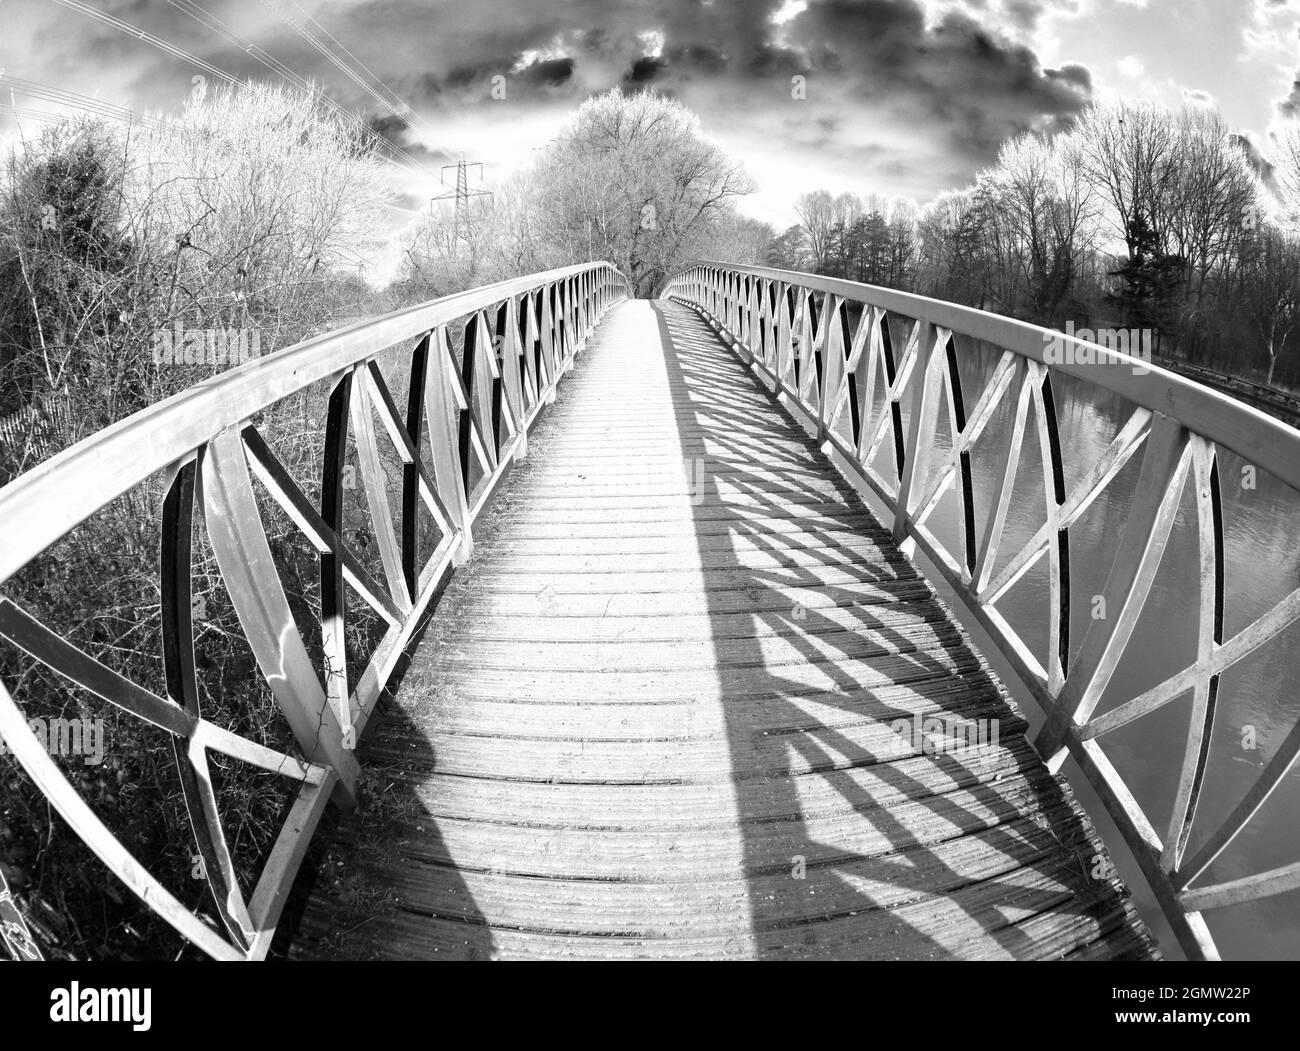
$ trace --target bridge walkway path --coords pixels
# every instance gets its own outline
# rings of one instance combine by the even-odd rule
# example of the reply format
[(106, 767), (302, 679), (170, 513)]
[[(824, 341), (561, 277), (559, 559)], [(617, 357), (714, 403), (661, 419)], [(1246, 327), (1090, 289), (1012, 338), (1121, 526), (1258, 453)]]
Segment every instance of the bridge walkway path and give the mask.
[[(1150, 958), (1156, 951), (1089, 820), (1024, 739), (1025, 724), (1002, 685), (927, 583), (805, 434), (691, 310), (669, 302), (628, 301), (607, 315), (531, 437), (529, 452), (477, 529), (475, 557), (454, 576), (395, 696), (375, 719), (360, 747), (370, 796), (359, 815), (330, 831), (303, 879), (290, 956), (300, 958)], [(920, 749), (898, 723), (964, 731), (984, 720), (982, 735)]]

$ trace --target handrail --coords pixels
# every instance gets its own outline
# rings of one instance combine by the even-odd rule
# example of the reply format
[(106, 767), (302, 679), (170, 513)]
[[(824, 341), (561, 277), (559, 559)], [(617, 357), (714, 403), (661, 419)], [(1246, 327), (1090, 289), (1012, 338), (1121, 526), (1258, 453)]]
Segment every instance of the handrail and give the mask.
[[(218, 960), (265, 957), (291, 884), (328, 800), (354, 806), (358, 770), (352, 748), (432, 598), (473, 551), (473, 526), (512, 464), (526, 454), (528, 431), (604, 312), (630, 293), (625, 277), (608, 262), (567, 267), (459, 293), (313, 338), (213, 377), (89, 437), (0, 489), (0, 586), (98, 510), (163, 471), (160, 567), (165, 698), (142, 688), (66, 641), (0, 592), (0, 637), (68, 680), (172, 735), (191, 825), (224, 932), (213, 929), (146, 871), (78, 795), (34, 735), (5, 685), (0, 682), (0, 737), (64, 819), (116, 876), (184, 937)], [(191, 537), (196, 496), (217, 565), (249, 646), (305, 757), (288, 756), (204, 720), (199, 708), (191, 614)], [(249, 900), (241, 894), (206, 765), (208, 748), (298, 781), (298, 794)], [(319, 554), (324, 678), (310, 659), (278, 579), (251, 482), (254, 475)], [(250, 421), (263, 411), (320, 382), (329, 385), (319, 509), (312, 504)], [(349, 547), (343, 533), (342, 502), (349, 425), (355, 439), (361, 484), (384, 572), (378, 581)], [(353, 687), (347, 681), (345, 582), (388, 624), (385, 632)], [(398, 409), (377, 359), (380, 353), (409, 342), (409, 403)], [(402, 464), (401, 507), (393, 514), (379, 451), (381, 429)], [(416, 517), (421, 504), (438, 525), (442, 540), (422, 558)], [(463, 319), (463, 352), (457, 362), (448, 329)]]
[(45, 548), (104, 505), (154, 473), (199, 448), (223, 428), (232, 426), (314, 383), (341, 372), (395, 344), (435, 330), (453, 320), (515, 298), (540, 286), (570, 279), (589, 268), (579, 265), (503, 282), (444, 297), (313, 338), (216, 375), (112, 425), (27, 472), (0, 489), (0, 521), (15, 521), (15, 515), (39, 514), (49, 527), (7, 538), (0, 555), (0, 585)]
[[(1300, 618), (1300, 588), (1230, 638), (1224, 638), (1224, 534), (1219, 473), (1220, 450), (1227, 449), (1295, 491), (1300, 491), (1300, 432), (1227, 397), (1130, 355), (1027, 323), (912, 294), (804, 273), (699, 261), (670, 276), (664, 294), (699, 311), (817, 436), (824, 453), (879, 495), (894, 516), (893, 534), (908, 553), (918, 548), (932, 561), (1044, 710), (1048, 719), (1035, 743), (1053, 771), (1073, 756), (1122, 833), (1182, 947), (1191, 959), (1219, 958), (1202, 911), (1300, 888), (1300, 862), (1209, 886), (1192, 886), (1253, 817), (1300, 756), (1300, 718), (1245, 795), (1194, 853), (1187, 848), (1207, 769), (1220, 678), (1226, 670)], [(1195, 496), (1199, 599), (1195, 661), (1160, 684), (1099, 715), (1095, 711), (1129, 643), (1170, 537), (1184, 487), (1190, 482)], [(1167, 705), (1190, 691), (1194, 699), (1168, 831), (1161, 835), (1100, 747), (1097, 738)], [(1070, 528), (1143, 445), (1140, 473), (1122, 536), (1117, 537), (1102, 599), (1109, 616), (1094, 617), (1071, 660), (1070, 620), (1076, 599), (1070, 592)], [(1068, 375), (1125, 399), (1134, 409), (1101, 458), (1068, 490), (1052, 385), (1053, 375)], [(1032, 538), (995, 574), (1031, 404), (1043, 463), (1045, 522)], [(994, 605), (1030, 568), (1046, 557), (1051, 587), (1042, 598), (1049, 642), (1045, 666)], [(991, 492), (975, 494), (970, 452), (1001, 404), (1014, 403), (1012, 431), (1001, 454), (1000, 479)], [(954, 336), (970, 337), (1001, 351), (986, 387), (975, 400), (964, 397)], [(926, 521), (950, 489), (958, 499), (960, 543), (951, 551)], [(891, 317), (911, 324), (906, 346), (898, 349), (886, 323)], [(977, 536), (976, 496), (990, 509), (982, 534)], [(882, 474), (872, 460), (892, 450), (894, 471)], [(951, 447), (936, 449), (940, 420), (946, 421)], [(855, 330), (850, 331), (850, 305), (862, 308)]]

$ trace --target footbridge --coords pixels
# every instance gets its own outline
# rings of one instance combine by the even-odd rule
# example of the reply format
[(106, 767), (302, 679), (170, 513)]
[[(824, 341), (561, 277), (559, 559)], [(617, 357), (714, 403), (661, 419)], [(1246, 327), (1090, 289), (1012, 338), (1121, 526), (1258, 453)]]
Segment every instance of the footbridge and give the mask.
[[(329, 333), (215, 376), (92, 437), (0, 488), (0, 642), (21, 672), (0, 683), (0, 737), (55, 810), (125, 888), (207, 955), (225, 959), (302, 958), (591, 958), (1154, 959), (1153, 923), (1189, 958), (1218, 958), (1213, 915), (1236, 916), (1300, 889), (1293, 816), (1300, 715), (1284, 665), (1300, 602), (1292, 542), (1300, 466), (1300, 433), (1195, 383), (1094, 345), (979, 311), (876, 287), (752, 267), (699, 262), (671, 277), (658, 300), (633, 300), (616, 268), (597, 262), (483, 287)], [(61, 687), (117, 708), (169, 740), (194, 839), (196, 886), (168, 885), (58, 763), (27, 717), (32, 691)], [(158, 681), (128, 676), (111, 647), (41, 611), (39, 582), (67, 536), (124, 499), (157, 522), (157, 606), (145, 620)], [(286, 795), (279, 830), (249, 865), (228, 830), (241, 819), (222, 795), (237, 765), (272, 775)], [(234, 718), (212, 680), (210, 586), (250, 655), (247, 697), (265, 696), (264, 719)], [(312, 587), (289, 586), (290, 537), (308, 553)]]

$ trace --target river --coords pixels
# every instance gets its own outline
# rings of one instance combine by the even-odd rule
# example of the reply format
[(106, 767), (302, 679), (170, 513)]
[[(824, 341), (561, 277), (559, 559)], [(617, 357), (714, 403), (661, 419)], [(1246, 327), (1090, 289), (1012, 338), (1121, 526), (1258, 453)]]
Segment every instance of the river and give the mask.
[[(1225, 672), (1221, 680), (1207, 776), (1185, 857), (1191, 857), (1258, 778), (1300, 716), (1294, 685), (1300, 652), (1299, 621)], [(1219, 450), (1225, 542), (1225, 640), (1246, 627), (1300, 585), (1300, 547), (1294, 536), (1300, 517), (1300, 495), (1228, 452)], [(1194, 661), (1198, 591), (1196, 506), (1188, 483), (1163, 561), (1128, 648), (1096, 711), (1100, 714), (1166, 679)], [(1103, 749), (1164, 839), (1180, 772), (1191, 704), (1190, 691), (1163, 708), (1100, 739)], [(1073, 659), (1085, 634), (1133, 499), (1142, 457), (1137, 454), (1069, 531), (1072, 603), (1070, 653)], [(1280, 866), (1300, 859), (1300, 764), (1196, 884), (1207, 885)], [(1053, 385), (1067, 489), (1071, 493), (1132, 412), (1132, 404), (1093, 385), (1056, 374)], [(1224, 958), (1300, 959), (1300, 895), (1300, 891), (1205, 913)], [(1017, 483), (993, 576), (1045, 522), (1043, 474), (1031, 405)], [(977, 535), (980, 539), (999, 481), (1016, 399), (1006, 394), (971, 456)], [(1045, 556), (996, 605), (1045, 665), (1047, 649), (1047, 560)], [(958, 337), (957, 354), (967, 412), (973, 407), (999, 356), (997, 349)], [(949, 489), (929, 524), (950, 551), (960, 552), (956, 491)], [(1133, 888), (1154, 929), (1162, 927), (1149, 892)], [(888, 445), (871, 463), (881, 474), (893, 469)], [(935, 444), (939, 452), (951, 447), (945, 423)], [(1022, 708), (1036, 707), (1022, 690)], [(896, 329), (894, 346), (901, 348), (902, 329)]]

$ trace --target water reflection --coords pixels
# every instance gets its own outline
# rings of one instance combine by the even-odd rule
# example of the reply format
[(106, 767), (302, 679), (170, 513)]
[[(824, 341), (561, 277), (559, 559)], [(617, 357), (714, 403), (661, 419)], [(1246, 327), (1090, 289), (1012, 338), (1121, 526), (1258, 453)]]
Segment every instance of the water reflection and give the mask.
[[(1300, 715), (1294, 687), (1300, 627), (1295, 625), (1236, 665), (1222, 677), (1205, 787), (1188, 848), (1188, 857), (1211, 835), (1261, 773)], [(1294, 540), (1300, 496), (1230, 453), (1219, 454), (1225, 529), (1225, 640), (1246, 627), (1300, 585), (1300, 547)], [(1167, 678), (1194, 661), (1198, 599), (1196, 507), (1190, 484), (1184, 490), (1168, 549), (1125, 655), (1097, 710), (1104, 712)], [(1167, 829), (1181, 766), (1191, 702), (1191, 691), (1165, 708), (1102, 739), (1104, 749), (1162, 836)], [(1070, 530), (1071, 658), (1078, 652), (1134, 497), (1142, 456), (1134, 456)], [(1084, 382), (1055, 374), (1052, 382), (1069, 493), (1104, 453), (1133, 410), (1129, 402)], [(1203, 885), (1267, 869), (1300, 859), (1296, 830), (1300, 806), (1300, 770), (1294, 770), (1250, 824), (1198, 882)], [(1300, 958), (1300, 891), (1206, 914), (1225, 958)], [(1042, 461), (1031, 404), (1012, 503), (993, 573), (994, 577), (1041, 527), (1046, 518)], [(1014, 419), (1014, 396), (1005, 397), (971, 455), (977, 538), (982, 536), (999, 481)], [(1048, 571), (1044, 556), (996, 605), (1045, 666), (1048, 644), (1047, 609)], [(965, 404), (969, 412), (992, 375), (1000, 350), (959, 337), (958, 361)], [(950, 552), (961, 552), (957, 496), (950, 490), (928, 523)], [(951, 445), (943, 429), (935, 444), (941, 451)]]

